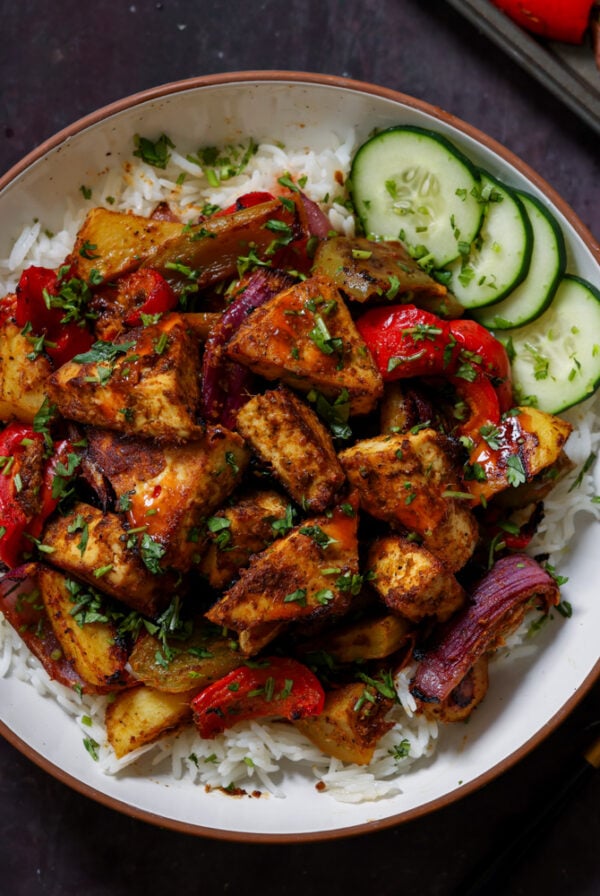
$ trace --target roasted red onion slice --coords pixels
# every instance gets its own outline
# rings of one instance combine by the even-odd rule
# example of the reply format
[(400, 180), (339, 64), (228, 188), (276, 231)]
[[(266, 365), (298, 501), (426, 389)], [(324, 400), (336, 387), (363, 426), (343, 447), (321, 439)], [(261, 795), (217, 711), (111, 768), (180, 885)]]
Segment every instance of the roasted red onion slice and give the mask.
[(321, 209), (317, 203), (310, 199), (305, 194), (299, 193), (303, 206), (305, 221), (305, 225), (310, 235), (315, 236), (320, 239), (326, 239), (333, 228), (327, 216)]
[(231, 426), (235, 419), (235, 412), (247, 399), (252, 380), (250, 372), (244, 367), (226, 358), (224, 349), (231, 337), (251, 311), (263, 304), (282, 290), (292, 285), (294, 281), (284, 273), (259, 267), (250, 277), (244, 290), (225, 311), (211, 333), (206, 343), (203, 359), (202, 382), (202, 413), (208, 422), (219, 422)]
[(436, 629), (430, 642), (422, 653), (411, 688), (414, 697), (426, 703), (442, 703), (459, 684), (479, 657), (496, 646), (499, 641), (519, 625), (528, 609), (535, 605), (547, 612), (551, 606), (558, 604), (560, 596), (556, 581), (534, 560), (525, 554), (515, 554), (500, 559), (476, 587), (467, 606), (448, 621)]
[(78, 674), (66, 658), (55, 635), (41, 598), (37, 581), (37, 564), (29, 563), (13, 570), (0, 579), (0, 609), (9, 623), (18, 633), (29, 649), (38, 659), (51, 678), (68, 687), (86, 692), (91, 689)]

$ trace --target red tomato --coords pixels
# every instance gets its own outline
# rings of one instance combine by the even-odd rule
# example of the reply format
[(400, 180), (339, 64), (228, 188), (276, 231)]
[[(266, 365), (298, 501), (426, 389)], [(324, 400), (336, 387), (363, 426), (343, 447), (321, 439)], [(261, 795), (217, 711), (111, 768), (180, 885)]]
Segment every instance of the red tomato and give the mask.
[(595, 0), (491, 0), (494, 4), (520, 26), (547, 39), (579, 44), (583, 41), (584, 35), (589, 23), (591, 10)]

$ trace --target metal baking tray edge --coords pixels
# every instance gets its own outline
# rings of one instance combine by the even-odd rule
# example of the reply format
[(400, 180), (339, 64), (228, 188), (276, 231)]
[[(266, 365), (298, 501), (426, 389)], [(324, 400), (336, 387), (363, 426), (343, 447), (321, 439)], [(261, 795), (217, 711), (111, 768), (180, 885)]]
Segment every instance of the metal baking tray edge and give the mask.
[(513, 23), (504, 13), (492, 5), (491, 0), (445, 0), (481, 31), (581, 117), (589, 125), (600, 134), (600, 71), (596, 68), (591, 47), (574, 47), (538, 40)]

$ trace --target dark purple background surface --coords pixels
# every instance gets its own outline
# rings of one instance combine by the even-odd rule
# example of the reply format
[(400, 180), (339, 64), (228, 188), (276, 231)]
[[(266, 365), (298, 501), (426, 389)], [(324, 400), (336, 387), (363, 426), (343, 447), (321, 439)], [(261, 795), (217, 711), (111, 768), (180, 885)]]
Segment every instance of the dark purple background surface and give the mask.
[[(0, 173), (49, 136), (81, 116), (126, 95), (173, 80), (217, 72), (256, 69), (292, 69), (340, 75), (383, 85), (436, 104), (493, 136), (537, 170), (576, 211), (586, 226), (600, 239), (600, 158), (597, 135), (442, 0), (145, 0), (85, 3), (74, 0), (0, 0)], [(149, 826), (91, 802), (49, 777), (4, 741), (0, 741), (0, 892), (9, 896), (137, 896), (141, 894), (236, 894), (250, 891), (269, 896), (298, 896), (311, 893), (339, 896), (363, 892), (379, 896), (446, 896), (461, 891), (461, 881), (505, 833), (522, 823), (524, 813), (556, 785), (597, 726), (600, 715), (600, 686), (596, 686), (570, 717), (546, 742), (498, 780), (434, 815), (375, 834), (321, 844), (279, 845), (242, 845), (187, 836)], [(542, 840), (531, 844), (522, 863), (511, 869), (504, 892), (513, 896), (528, 894), (595, 896), (600, 893), (600, 774), (578, 793)]]

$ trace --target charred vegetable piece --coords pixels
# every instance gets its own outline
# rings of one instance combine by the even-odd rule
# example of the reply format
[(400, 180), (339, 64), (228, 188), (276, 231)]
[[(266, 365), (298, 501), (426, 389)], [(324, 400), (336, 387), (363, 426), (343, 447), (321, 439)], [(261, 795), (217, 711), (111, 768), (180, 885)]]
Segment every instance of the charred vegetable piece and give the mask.
[(307, 666), (291, 658), (270, 657), (253, 664), (240, 667), (202, 691), (192, 701), (194, 721), (203, 738), (213, 738), (238, 722), (251, 719), (271, 717), (293, 720), (319, 715), (323, 708), (325, 696), (320, 682)]
[(477, 660), (464, 677), (445, 700), (441, 703), (434, 703), (418, 701), (419, 710), (430, 719), (448, 723), (465, 721), (484, 698), (487, 692), (489, 683), (488, 666), (488, 657), (484, 655)]
[(245, 208), (226, 216), (209, 218), (201, 223), (180, 229), (179, 233), (161, 246), (147, 258), (142, 265), (152, 267), (162, 274), (179, 296), (193, 286), (193, 292), (236, 275), (241, 257), (247, 257), (251, 248), (256, 257), (261, 257), (270, 250), (277, 238), (277, 233), (273, 229), (273, 220), (288, 228), (291, 235), (296, 213), (287, 211), (278, 199)]
[(134, 676), (148, 686), (167, 693), (184, 693), (195, 687), (202, 688), (238, 667), (240, 663), (240, 655), (234, 640), (224, 637), (220, 630), (205, 623), (196, 626), (191, 636), (185, 639), (169, 640), (166, 646), (158, 639), (147, 632), (143, 632), (136, 641), (129, 660)]
[(407, 620), (392, 614), (372, 614), (365, 618), (349, 624), (340, 623), (333, 631), (328, 631), (320, 637), (311, 639), (297, 647), (305, 657), (323, 651), (337, 662), (344, 664), (384, 658), (396, 653), (410, 642), (414, 626)]
[(559, 589), (554, 579), (534, 560), (525, 554), (514, 554), (499, 560), (474, 590), (466, 607), (434, 631), (432, 641), (422, 652), (410, 690), (419, 701), (431, 703), (443, 703), (460, 683), (473, 665), (483, 654), (496, 648), (520, 623), (528, 610), (537, 607), (546, 612), (560, 601)]
[(60, 572), (41, 565), (38, 574), (38, 580), (41, 596), (56, 637), (66, 658), (85, 682), (94, 690), (100, 693), (108, 693), (130, 683), (130, 676), (126, 670), (127, 652), (117, 636), (116, 628), (98, 607), (89, 615), (82, 600), (86, 590)]
[(50, 678), (64, 685), (87, 693), (96, 691), (79, 674), (65, 654), (56, 636), (41, 596), (38, 580), (40, 565), (35, 563), (28, 563), (14, 570), (0, 578), (0, 608), (5, 618), (20, 636), (31, 652), (40, 662)]
[(353, 238), (334, 236), (320, 243), (315, 253), (314, 270), (326, 275), (353, 301), (362, 302), (407, 301), (443, 317), (461, 317), (462, 307), (445, 286), (432, 278), (410, 255), (402, 243), (395, 241), (375, 241), (359, 237)]

